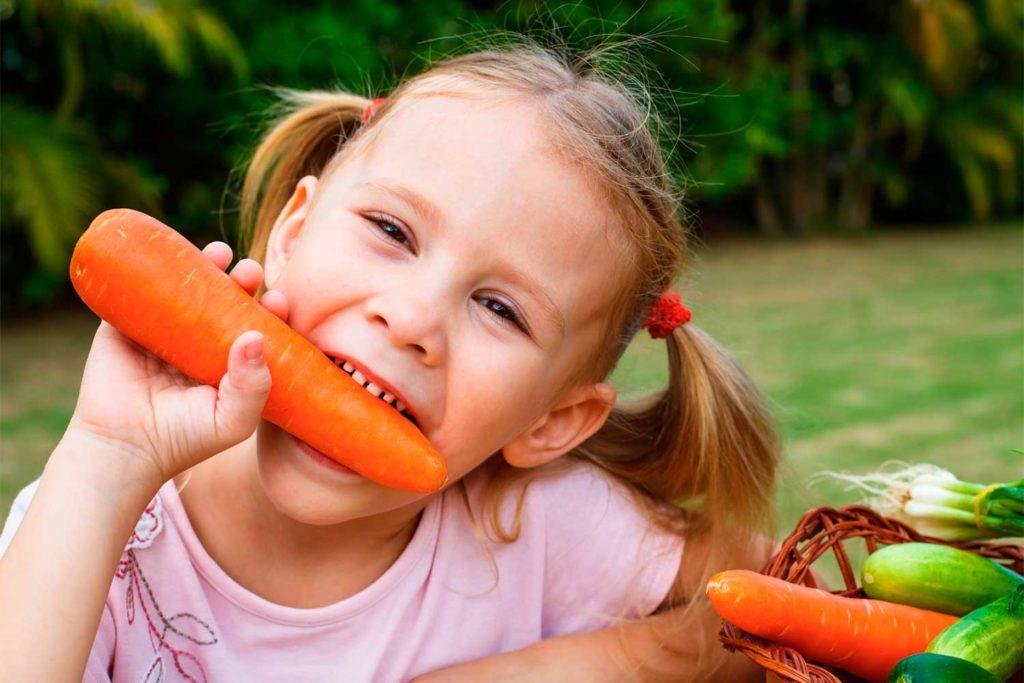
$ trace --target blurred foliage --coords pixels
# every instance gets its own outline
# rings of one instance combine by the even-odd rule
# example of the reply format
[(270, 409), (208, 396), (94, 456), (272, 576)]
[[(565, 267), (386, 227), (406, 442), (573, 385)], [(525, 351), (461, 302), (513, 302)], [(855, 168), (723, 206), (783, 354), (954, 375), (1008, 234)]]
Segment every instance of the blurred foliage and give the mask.
[(347, 88), (368, 96), (385, 94), (406, 74), (416, 73), (432, 58), (475, 47), (506, 30), (585, 49), (606, 40), (625, 42), (599, 57), (616, 74), (628, 69), (648, 85), (676, 178), (685, 185), (708, 230), (722, 217), (769, 233), (801, 236), (814, 231), (864, 229), (873, 223), (944, 222), (1017, 216), (1021, 212), (1024, 46), (1024, 4), (1017, 0), (906, 0), (852, 4), (835, 0), (652, 0), (640, 4), (594, 0), (570, 4), (473, 2), (464, 0), (314, 2), (292, 3), (251, 0), (1, 0), (3, 101), (0, 107), (0, 216), (2, 295), (0, 303), (8, 312), (57, 304), (70, 297), (65, 270), (71, 247), (90, 219), (106, 207), (128, 206), (152, 213), (200, 243), (219, 238), (233, 244), (237, 174), (273, 111), (270, 87)]

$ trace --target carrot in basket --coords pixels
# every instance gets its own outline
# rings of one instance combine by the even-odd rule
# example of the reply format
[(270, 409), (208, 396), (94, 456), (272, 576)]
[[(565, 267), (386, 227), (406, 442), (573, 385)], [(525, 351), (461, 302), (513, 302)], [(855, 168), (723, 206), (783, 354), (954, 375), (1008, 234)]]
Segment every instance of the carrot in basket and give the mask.
[(872, 681), (885, 681), (891, 669), (904, 657), (924, 651), (934, 636), (956, 621), (958, 617), (883, 601), (837, 596), (823, 590), (802, 586), (747, 570), (730, 570), (713, 575), (707, 585), (706, 592), (717, 614), (742, 630), (799, 651), (809, 659), (838, 667)]
[(71, 280), (80, 297), (96, 314), (130, 338), (198, 382), (216, 386), (227, 370), (228, 351), (233, 341), (245, 330), (256, 329), (264, 335), (264, 354), (272, 379), (272, 387), (262, 416), (340, 463), (373, 480), (388, 486), (422, 492), (438, 490), (447, 479), (445, 461), (416, 426), (383, 401), (369, 394), (320, 350), (261, 305), (181, 234), (146, 214), (126, 209), (112, 209), (99, 215), (77, 243), (70, 264)]

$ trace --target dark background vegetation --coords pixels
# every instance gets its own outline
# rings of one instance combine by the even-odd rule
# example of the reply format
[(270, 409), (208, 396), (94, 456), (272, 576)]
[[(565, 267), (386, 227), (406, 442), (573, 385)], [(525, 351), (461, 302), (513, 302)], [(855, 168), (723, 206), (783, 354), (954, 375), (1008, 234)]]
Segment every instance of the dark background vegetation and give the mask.
[(266, 86), (349, 89), (370, 96), (385, 94), (403, 74), (419, 72), (431, 58), (469, 49), (482, 31), (513, 31), (583, 47), (608, 39), (635, 37), (618, 55), (645, 66), (679, 181), (686, 185), (701, 235), (754, 231), (795, 240), (818, 234), (902, 229), (929, 224), (975, 225), (1020, 217), (1024, 118), (1021, 105), (1024, 4), (1016, 0), (915, 0), (852, 2), (837, 0), (653, 0), (648, 2), (496, 3), (455, 0), (284, 3), (277, 0), (1, 0), (3, 94), (0, 111), (2, 309), (7, 318), (75, 302), (65, 274), (70, 250), (92, 217), (107, 207), (128, 206), (152, 213), (200, 244), (215, 238), (234, 243), (236, 190), (230, 175), (249, 155), (275, 100)]
[[(783, 433), (787, 466), (779, 490), (780, 536), (811, 506), (854, 503), (860, 495), (831, 486), (807, 488), (807, 477), (826, 468), (864, 472), (892, 459), (941, 465), (967, 480), (989, 483), (1019, 476), (1024, 436), (1024, 233), (1021, 229), (1022, 145), (1024, 141), (1024, 4), (1018, 0), (652, 0), (647, 2), (495, 3), (451, 0), (282, 3), (278, 0), (0, 0), (0, 519), (5, 518), (14, 495), (37, 476), (68, 425), (97, 321), (68, 287), (67, 262), (74, 243), (93, 217), (108, 207), (125, 206), (148, 211), (201, 245), (218, 238), (236, 244), (237, 175), (274, 112), (272, 87), (345, 89), (369, 96), (386, 95), (403, 75), (418, 73), (433, 59), (478, 47), (495, 31), (522, 32), (545, 44), (584, 48), (626, 42), (600, 58), (612, 73), (636, 73), (652, 89), (661, 130), (700, 242), (695, 261), (678, 285), (700, 326), (731, 351), (764, 393)], [(665, 344), (640, 334), (611, 378), (626, 399), (666, 386)]]

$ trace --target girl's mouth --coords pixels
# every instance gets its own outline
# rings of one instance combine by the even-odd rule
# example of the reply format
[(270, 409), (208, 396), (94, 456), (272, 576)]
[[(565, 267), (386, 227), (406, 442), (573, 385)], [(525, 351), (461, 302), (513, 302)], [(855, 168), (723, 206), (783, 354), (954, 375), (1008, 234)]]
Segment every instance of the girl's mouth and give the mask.
[(392, 407), (401, 415), (418, 427), (418, 423), (401, 400), (370, 381), (351, 363), (342, 359), (331, 356), (327, 356), (331, 361), (349, 375), (369, 393)]
[(356, 476), (360, 476), (356, 472), (344, 465), (330, 458), (330, 457), (316, 449), (294, 435), (290, 435), (305, 454), (320, 464), (337, 471)]

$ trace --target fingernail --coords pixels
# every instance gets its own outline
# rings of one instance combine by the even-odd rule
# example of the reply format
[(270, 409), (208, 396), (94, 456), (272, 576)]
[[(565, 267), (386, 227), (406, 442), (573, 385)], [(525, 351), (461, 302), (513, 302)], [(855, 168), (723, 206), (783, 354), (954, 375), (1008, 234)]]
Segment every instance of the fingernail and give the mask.
[(250, 365), (257, 366), (263, 362), (263, 343), (262, 339), (258, 339), (247, 344), (244, 349), (244, 355), (247, 361)]

